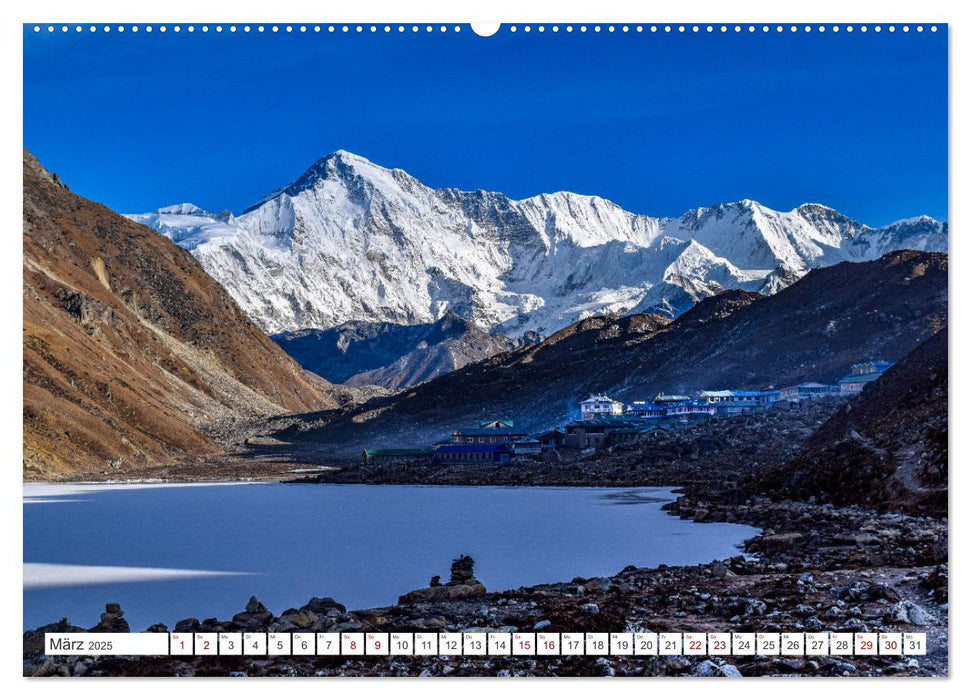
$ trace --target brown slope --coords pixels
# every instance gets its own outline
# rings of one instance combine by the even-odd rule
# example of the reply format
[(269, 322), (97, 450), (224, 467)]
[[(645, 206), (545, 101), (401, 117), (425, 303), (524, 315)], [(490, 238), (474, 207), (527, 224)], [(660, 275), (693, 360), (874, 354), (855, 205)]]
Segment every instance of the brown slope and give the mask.
[(150, 464), (183, 455), (218, 452), (218, 446), (199, 429), (209, 421), (230, 417), (321, 409), (335, 406), (326, 382), (303, 371), (246, 317), (218, 284), (205, 273), (191, 255), (162, 236), (68, 190), (25, 150), (23, 160), (23, 274), (24, 478), (40, 478), (120, 464)]
[(919, 346), (831, 417), (810, 436), (801, 452), (787, 464), (767, 471), (758, 478), (759, 489), (782, 498), (814, 498), (839, 505), (859, 504), (891, 510), (926, 513), (942, 516), (947, 514), (948, 461), (948, 341), (946, 327)]
[(604, 391), (623, 401), (648, 399), (661, 390), (682, 392), (706, 388), (759, 388), (808, 381), (836, 381), (854, 362), (868, 358), (900, 358), (947, 323), (947, 254), (900, 251), (866, 263), (845, 263), (815, 270), (785, 290), (768, 297), (746, 292), (729, 292), (704, 300), (674, 321), (648, 315), (591, 318), (571, 326), (541, 342), (476, 363), (388, 399), (374, 400), (335, 421), (306, 422), (284, 433), (285, 437), (313, 441), (324, 451), (352, 454), (363, 445), (419, 444), (439, 438), (456, 425), (480, 418), (511, 418), (527, 430), (538, 430), (568, 420), (588, 393)]

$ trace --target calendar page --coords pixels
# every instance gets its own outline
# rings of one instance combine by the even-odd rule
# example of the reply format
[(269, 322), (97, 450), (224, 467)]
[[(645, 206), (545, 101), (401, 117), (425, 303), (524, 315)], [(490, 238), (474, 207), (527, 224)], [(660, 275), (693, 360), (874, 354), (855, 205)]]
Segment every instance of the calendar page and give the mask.
[(948, 675), (948, 23), (706, 22), (352, 23), (306, 22), (23, 23), (23, 676), (307, 677), (940, 677)]

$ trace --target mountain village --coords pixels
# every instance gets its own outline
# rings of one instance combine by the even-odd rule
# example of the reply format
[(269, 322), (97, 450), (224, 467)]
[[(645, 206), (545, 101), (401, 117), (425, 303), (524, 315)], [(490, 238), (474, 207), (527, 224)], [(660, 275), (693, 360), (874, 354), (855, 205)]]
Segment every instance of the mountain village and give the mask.
[(362, 460), (365, 464), (431, 462), (442, 464), (504, 465), (516, 458), (558, 454), (563, 449), (585, 456), (598, 450), (650, 437), (656, 430), (670, 430), (699, 421), (762, 410), (781, 402), (792, 404), (825, 398), (847, 398), (857, 394), (894, 365), (892, 361), (877, 360), (857, 363), (835, 384), (807, 382), (778, 389), (756, 390), (699, 390), (690, 395), (658, 393), (651, 401), (636, 400), (627, 405), (604, 394), (595, 394), (580, 402), (580, 418), (535, 435), (530, 435), (516, 428), (514, 420), (502, 419), (481, 421), (479, 425), (455, 429), (450, 436), (431, 447), (363, 449)]

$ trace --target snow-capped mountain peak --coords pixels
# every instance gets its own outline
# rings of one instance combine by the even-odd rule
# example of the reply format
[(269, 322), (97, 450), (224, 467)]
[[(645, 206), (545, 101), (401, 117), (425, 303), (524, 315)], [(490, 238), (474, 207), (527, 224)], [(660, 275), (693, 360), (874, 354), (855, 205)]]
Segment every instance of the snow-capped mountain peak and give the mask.
[(310, 327), (327, 328), (349, 321), (376, 321), (408, 324), (433, 322), (452, 310), (486, 329), (514, 335), (533, 330), (546, 335), (580, 318), (604, 312), (657, 311), (677, 315), (699, 299), (727, 288), (774, 292), (816, 266), (875, 258), (896, 248), (947, 250), (947, 224), (923, 216), (872, 229), (824, 205), (808, 203), (782, 213), (749, 199), (693, 209), (676, 218), (635, 215), (603, 197), (556, 191), (516, 201), (498, 192), (430, 188), (402, 170), (385, 168), (348, 151), (336, 151), (314, 162), (299, 178), (259, 200), (239, 216), (211, 213), (193, 205), (181, 204), (130, 217), (159, 231), (189, 250), (264, 330), (272, 333)]

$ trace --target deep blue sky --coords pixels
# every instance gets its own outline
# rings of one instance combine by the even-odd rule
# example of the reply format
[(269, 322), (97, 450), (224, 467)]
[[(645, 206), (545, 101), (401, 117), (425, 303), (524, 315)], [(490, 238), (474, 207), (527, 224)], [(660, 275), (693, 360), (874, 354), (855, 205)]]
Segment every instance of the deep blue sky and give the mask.
[(937, 32), (718, 33), (507, 33), (481, 39), (464, 26), (462, 33), (269, 33), (60, 33), (24, 31), (24, 144), (76, 191), (122, 212), (141, 212), (179, 201), (238, 212), (267, 192), (295, 180), (316, 158), (343, 147), (385, 166), (403, 168), (430, 186), (498, 190), (518, 198), (559, 189), (601, 195), (631, 210), (654, 215), (677, 215), (692, 207), (749, 198), (782, 210), (810, 201), (826, 203), (863, 222), (876, 225), (923, 213), (942, 219), (947, 217), (947, 38), (944, 26)]

